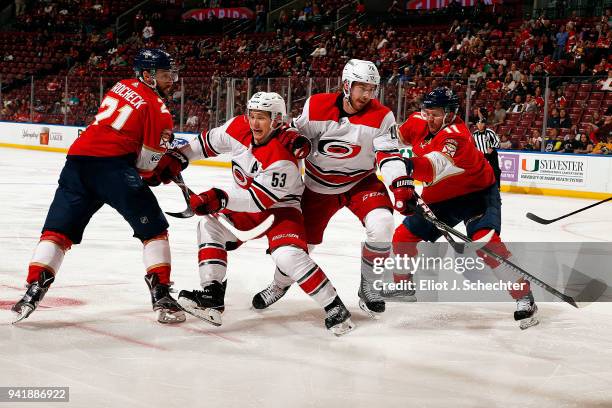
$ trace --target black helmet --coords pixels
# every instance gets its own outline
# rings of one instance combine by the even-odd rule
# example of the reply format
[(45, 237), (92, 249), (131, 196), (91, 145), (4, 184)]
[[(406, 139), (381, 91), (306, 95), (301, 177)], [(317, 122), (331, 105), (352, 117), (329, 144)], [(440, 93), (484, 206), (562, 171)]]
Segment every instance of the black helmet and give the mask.
[(423, 103), (423, 108), (428, 109), (439, 107), (443, 108), (446, 113), (450, 113), (451, 112), (456, 113), (459, 107), (459, 102), (458, 98), (450, 88), (444, 87), (439, 87), (425, 95)]

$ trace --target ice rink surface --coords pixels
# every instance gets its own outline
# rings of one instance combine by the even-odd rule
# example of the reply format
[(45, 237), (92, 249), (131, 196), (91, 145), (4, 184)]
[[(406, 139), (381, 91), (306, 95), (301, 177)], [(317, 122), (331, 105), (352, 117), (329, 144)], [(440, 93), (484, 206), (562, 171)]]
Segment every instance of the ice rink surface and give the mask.
[[(163, 326), (156, 322), (144, 280), (141, 243), (132, 236), (128, 224), (108, 206), (94, 216), (81, 243), (69, 251), (56, 281), (37, 311), (18, 326), (10, 326), (10, 306), (22, 296), (27, 267), (54, 192), (65, 155), (0, 148), (0, 193), (2, 206), (0, 228), (0, 386), (70, 386), (70, 402), (51, 405), (77, 407), (483, 407), (612, 407), (612, 304), (597, 304), (578, 310), (561, 303), (540, 304), (540, 325), (521, 332), (512, 318), (515, 303), (459, 304), (437, 303), (389, 304), (384, 317), (376, 322), (369, 319), (358, 309), (356, 292), (359, 279), (359, 248), (365, 232), (351, 213), (345, 210), (335, 216), (313, 258), (323, 267), (351, 311), (358, 328), (344, 337), (336, 338), (324, 329), (322, 310), (295, 286), (282, 301), (262, 313), (250, 309), (251, 296), (269, 283), (274, 267), (265, 252), (266, 240), (252, 241), (229, 255), (228, 286), (223, 326), (215, 328), (190, 316), (183, 325)], [(592, 203), (588, 200), (504, 194), (502, 238), (509, 241), (611, 241), (612, 205), (606, 204), (548, 226), (533, 223), (523, 216), (527, 210), (550, 219)], [(173, 261), (173, 279), (178, 290), (198, 287), (196, 236), (197, 217), (185, 220), (171, 219), (170, 236)], [(231, 183), (230, 169), (193, 166), (185, 171), (185, 181), (196, 191)], [(185, 206), (178, 187), (169, 185), (154, 189), (164, 210), (181, 211)], [(0, 407), (49, 406), (41, 403), (0, 403)]]

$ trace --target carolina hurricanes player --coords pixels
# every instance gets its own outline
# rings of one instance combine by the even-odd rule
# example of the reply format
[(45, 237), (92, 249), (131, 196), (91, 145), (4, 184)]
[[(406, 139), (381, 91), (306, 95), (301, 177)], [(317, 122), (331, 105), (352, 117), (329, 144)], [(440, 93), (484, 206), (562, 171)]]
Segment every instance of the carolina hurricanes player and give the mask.
[[(482, 153), (477, 150), (469, 131), (457, 114), (459, 105), (457, 96), (448, 88), (439, 87), (425, 96), (421, 112), (413, 113), (399, 129), (400, 138), (403, 143), (412, 147), (415, 157), (406, 160), (407, 169), (410, 176), (425, 183), (422, 198), (440, 220), (451, 226), (456, 226), (461, 220), (465, 223), (468, 236), (474, 240), (484, 237), (492, 230), (496, 231), (488, 244), (490, 249), (507, 258), (511, 255), (500, 239), (501, 221), (501, 201), (493, 170)], [(417, 256), (416, 243), (422, 240), (434, 242), (442, 235), (437, 228), (418, 214), (410, 214), (396, 230), (393, 238), (394, 252)], [(528, 281), (520, 280), (522, 289), (509, 292), (517, 302), (517, 310), (514, 314), (515, 319), (520, 321), (521, 328), (526, 328), (539, 323), (534, 316), (537, 310)], [(483, 258), (501, 280), (515, 280), (517, 275), (492, 258)], [(405, 276), (396, 276), (396, 282), (409, 278)]]
[(105, 95), (95, 119), (70, 147), (54, 198), (49, 209), (40, 240), (29, 265), (27, 279), (28, 289), (22, 299), (13, 306), (12, 310), (17, 313), (16, 322), (26, 318), (34, 311), (54, 280), (67, 250), (73, 245), (80, 244), (84, 230), (91, 218), (104, 204), (108, 204), (120, 213), (132, 227), (135, 237), (142, 240), (146, 273), (145, 280), (150, 289), (153, 308), (160, 323), (176, 323), (185, 321), (185, 314), (169, 293), (171, 264), (167, 230), (168, 224), (150, 188), (143, 182), (141, 175), (151, 176), (172, 137), (173, 120), (162, 99), (168, 96), (177, 75), (171, 55), (159, 49), (141, 49), (135, 59), (134, 68), (137, 78), (123, 80), (117, 83)]
[[(300, 205), (300, 200), (304, 187), (296, 157), (299, 153), (299, 138), (308, 143), (298, 132), (284, 124), (286, 113), (285, 100), (276, 93), (258, 92), (247, 103), (247, 114), (234, 117), (223, 125), (202, 134), (175, 153), (185, 156), (183, 162), (230, 153), (232, 161), (232, 168), (235, 184), (226, 190), (215, 188), (190, 197), (190, 205), (197, 215), (206, 215), (222, 211), (238, 229), (250, 229), (259, 224), (271, 214), (275, 215), (275, 221), (265, 235), (268, 239), (269, 252), (279, 271), (294, 281), (326, 311), (325, 326), (336, 335), (341, 335), (351, 330), (354, 326), (350, 319), (350, 314), (340, 299), (331, 283), (319, 266), (309, 257)], [(214, 217), (206, 216), (200, 220), (198, 229), (199, 269), (202, 290), (180, 291), (178, 301), (186, 311), (215, 325), (221, 325), (221, 314), (224, 310), (224, 298), (226, 286), (227, 251), (236, 248), (242, 243)]]
[[(393, 228), (393, 207), (385, 185), (375, 174), (376, 164), (394, 195), (396, 209), (401, 212), (406, 211), (405, 198), (412, 193), (404, 164), (398, 150), (397, 130), (393, 113), (375, 99), (380, 81), (378, 70), (372, 62), (352, 59), (345, 65), (342, 75), (343, 93), (317, 94), (310, 97), (305, 103), (302, 114), (292, 124), (313, 143), (313, 150), (305, 161), (305, 188), (302, 204), (308, 245), (315, 245), (322, 242), (324, 232), (332, 216), (344, 206), (357, 216), (366, 230), (365, 244), (362, 249), (361, 280), (358, 292), (360, 307), (374, 318), (385, 310), (385, 303), (379, 292), (374, 289), (372, 265), (375, 258), (385, 257), (389, 254)], [(257, 308), (265, 308), (280, 299), (292, 284), (292, 280), (277, 269), (272, 283), (253, 298), (253, 305)]]

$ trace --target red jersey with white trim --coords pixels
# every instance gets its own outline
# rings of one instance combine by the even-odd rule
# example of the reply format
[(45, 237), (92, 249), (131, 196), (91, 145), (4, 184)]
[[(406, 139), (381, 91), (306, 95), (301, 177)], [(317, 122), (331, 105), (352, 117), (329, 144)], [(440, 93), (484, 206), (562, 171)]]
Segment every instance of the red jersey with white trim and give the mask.
[(360, 181), (375, 171), (377, 164), (382, 174), (385, 184), (389, 184), (396, 178), (406, 174), (406, 169), (398, 150), (397, 127), (393, 113), (375, 99), (371, 100), (365, 108), (353, 115), (347, 115), (342, 108), (343, 95), (338, 92), (328, 94), (315, 94), (306, 101), (301, 115), (293, 121), (293, 125), (303, 135), (311, 140), (313, 147), (311, 154), (305, 159), (305, 184), (309, 189), (321, 194), (338, 194), (348, 191)]
[(432, 137), (428, 129), (427, 122), (420, 113), (416, 112), (410, 115), (404, 124), (399, 128), (400, 138), (404, 144), (412, 146), (412, 150), (416, 157), (411, 159), (414, 167), (413, 178), (424, 182), (422, 197), (425, 202), (432, 203), (446, 200), (459, 196), (484, 189), (495, 183), (495, 177), (492, 168), (481, 152), (477, 150), (470, 132), (461, 119), (456, 118), (452, 124), (444, 128)]
[[(263, 145), (253, 145), (253, 137), (246, 114), (232, 118), (221, 126), (202, 133), (188, 144), (180, 149), (190, 161), (205, 158), (213, 157), (225, 153), (231, 154), (232, 170), (235, 183), (230, 190), (225, 191), (228, 195), (227, 209), (239, 212), (259, 212), (270, 208), (291, 207), (301, 210), (300, 202), (304, 187), (297, 161), (291, 152), (286, 149), (274, 135)], [(278, 132), (298, 132), (284, 125)]]
[(75, 141), (68, 151), (68, 155), (103, 157), (112, 157), (133, 154), (137, 155), (136, 167), (142, 172), (152, 171), (166, 150), (169, 140), (162, 140), (162, 130), (173, 130), (172, 116), (162, 100), (155, 91), (145, 84), (136, 79), (128, 79), (117, 82), (106, 94), (101, 104), (95, 119)]

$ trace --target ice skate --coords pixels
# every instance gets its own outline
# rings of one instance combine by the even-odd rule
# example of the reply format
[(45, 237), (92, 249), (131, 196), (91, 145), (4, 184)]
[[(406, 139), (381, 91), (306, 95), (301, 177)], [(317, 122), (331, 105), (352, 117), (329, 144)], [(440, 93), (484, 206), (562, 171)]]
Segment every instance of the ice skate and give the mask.
[(332, 303), (325, 308), (326, 312), (325, 324), (327, 329), (335, 335), (338, 336), (344, 335), (355, 328), (354, 323), (350, 320), (351, 315), (338, 296), (337, 296)]
[(15, 304), (11, 309), (16, 315), (15, 319), (11, 322), (14, 324), (26, 319), (37, 307), (44, 297), (50, 286), (54, 280), (54, 276), (49, 270), (43, 270), (40, 275), (38, 280), (28, 285), (27, 290), (22, 299)]
[(369, 281), (362, 275), (358, 292), (359, 302), (359, 307), (368, 314), (371, 318), (376, 319), (385, 311), (385, 302), (378, 291), (373, 288), (373, 283)]
[(264, 309), (270, 306), (276, 302), (286, 294), (290, 287), (291, 286), (283, 287), (279, 286), (274, 279), (271, 284), (263, 290), (253, 296), (252, 303), (253, 308), (259, 310)]
[(531, 292), (516, 301), (517, 305), (517, 309), (514, 313), (514, 319), (519, 322), (519, 327), (523, 330), (536, 325), (540, 322), (535, 315), (536, 315), (538, 309)]
[[(386, 301), (391, 302), (417, 302), (416, 294), (413, 284), (412, 280), (404, 280), (391, 284), (386, 284), (380, 292), (381, 297)], [(389, 288), (390, 285), (393, 289)]]
[(186, 320), (185, 314), (175, 299), (170, 294), (170, 286), (168, 285), (159, 283), (159, 278), (157, 274), (153, 273), (145, 276), (145, 280), (150, 290), (153, 309), (157, 314), (157, 318), (158, 322), (165, 324), (180, 323)]
[(224, 298), (226, 286), (226, 281), (222, 284), (217, 281), (213, 281), (201, 290), (192, 290), (194, 291), (181, 290), (178, 298), (178, 302), (183, 309), (188, 313), (213, 325), (218, 326), (222, 325), (222, 319), (221, 315), (224, 310)]

